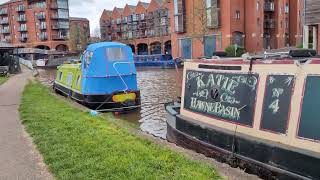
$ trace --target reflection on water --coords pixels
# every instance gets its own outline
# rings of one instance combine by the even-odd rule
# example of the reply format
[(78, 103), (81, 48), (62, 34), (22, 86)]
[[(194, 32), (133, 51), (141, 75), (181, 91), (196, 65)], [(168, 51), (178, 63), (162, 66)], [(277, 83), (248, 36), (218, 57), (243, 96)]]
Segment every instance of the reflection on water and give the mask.
[(166, 114), (163, 102), (175, 101), (179, 95), (180, 96), (181, 83), (182, 69), (177, 72), (173, 69), (152, 69), (146, 70), (142, 69), (138, 69), (137, 77), (140, 90), (141, 90), (142, 106), (141, 110), (133, 113), (122, 115), (120, 117), (131, 122), (139, 122), (141, 130), (151, 134), (158, 137), (166, 139), (166, 120), (165, 116)]
[[(180, 94), (181, 84), (182, 70), (177, 71), (173, 69), (138, 69), (137, 76), (138, 84), (141, 91), (141, 100), (142, 106), (140, 110), (126, 114), (120, 115), (120, 118), (128, 121), (134, 123), (138, 123), (142, 131), (146, 132), (158, 137), (166, 139), (166, 120), (165, 116), (166, 114), (165, 109), (163, 103), (168, 102), (175, 100)], [(41, 71), (40, 76), (40, 80), (46, 83), (49, 83), (53, 81), (55, 77), (55, 70), (51, 69), (49, 70)]]

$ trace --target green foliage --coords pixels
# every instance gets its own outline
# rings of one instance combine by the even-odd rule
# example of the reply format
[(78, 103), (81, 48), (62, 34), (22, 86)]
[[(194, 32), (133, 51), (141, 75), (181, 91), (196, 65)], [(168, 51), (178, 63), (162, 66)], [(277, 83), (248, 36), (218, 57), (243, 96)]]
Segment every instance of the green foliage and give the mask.
[(303, 43), (301, 43), (296, 46), (297, 48), (301, 48), (302, 50), (303, 46)]
[(241, 57), (241, 54), (242, 56), (245, 52), (246, 54), (246, 52), (245, 48), (237, 46), (239, 47), (237, 47), (237, 51), (235, 54), (235, 47), (236, 49), (235, 45), (230, 45), (225, 49), (225, 53), (226, 52), (228, 57)]
[(108, 119), (101, 117), (91, 117), (88, 112), (83, 112), (71, 106), (61, 99), (50, 94), (49, 90), (38, 83), (29, 82), (23, 94), (22, 103), (20, 107), (20, 115), (23, 123), (43, 157), (50, 170), (57, 179), (75, 179), (79, 180), (84, 179), (149, 179), (220, 179), (213, 167), (206, 163), (191, 160), (181, 154), (172, 151), (148, 140), (137, 137), (129, 134), (128, 130), (117, 125), (112, 117), (108, 115)]

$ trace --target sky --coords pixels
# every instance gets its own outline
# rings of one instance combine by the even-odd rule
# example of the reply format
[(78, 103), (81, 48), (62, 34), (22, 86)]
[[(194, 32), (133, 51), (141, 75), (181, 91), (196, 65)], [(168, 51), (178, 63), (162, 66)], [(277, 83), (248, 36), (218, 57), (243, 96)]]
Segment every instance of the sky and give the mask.
[[(94, 34), (95, 29), (100, 27), (99, 26), (99, 20), (101, 15), (103, 11), (103, 9), (112, 10), (115, 6), (120, 7), (124, 7), (127, 3), (131, 5), (136, 5), (139, 0), (69, 0), (70, 16), (75, 17), (81, 17), (89, 19), (90, 22), (91, 34)], [(3, 3), (9, 1), (7, 0), (0, 0), (0, 3)], [(141, 0), (144, 2), (150, 2), (150, 0)]]

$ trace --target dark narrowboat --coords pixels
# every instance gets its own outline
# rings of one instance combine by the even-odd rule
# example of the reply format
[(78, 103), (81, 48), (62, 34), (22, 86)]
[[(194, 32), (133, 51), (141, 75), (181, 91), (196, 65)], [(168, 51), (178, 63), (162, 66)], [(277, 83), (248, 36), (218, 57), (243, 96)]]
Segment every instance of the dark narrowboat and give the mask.
[(301, 57), (295, 58), (281, 54), (281, 56), (268, 59), (251, 58), (251, 60), (196, 60), (185, 63), (181, 104), (170, 104), (165, 107), (168, 113), (167, 121), (168, 131), (167, 136), (168, 140), (186, 148), (192, 149), (205, 155), (244, 169), (250, 173), (256, 174), (265, 179), (320, 179), (320, 59), (309, 57)]

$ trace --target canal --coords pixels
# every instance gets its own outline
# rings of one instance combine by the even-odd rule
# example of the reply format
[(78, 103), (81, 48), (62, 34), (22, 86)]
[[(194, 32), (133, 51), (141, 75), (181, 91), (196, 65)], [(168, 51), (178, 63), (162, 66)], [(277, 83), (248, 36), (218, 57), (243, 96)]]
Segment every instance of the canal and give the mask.
[[(177, 99), (178, 96), (180, 96), (181, 87), (182, 69), (178, 71), (174, 69), (137, 69), (137, 78), (139, 87), (141, 91), (141, 100), (142, 106), (140, 110), (126, 114), (123, 114), (116, 117), (138, 125), (142, 131), (146, 132), (160, 138), (166, 139), (166, 114), (165, 109), (163, 103), (172, 101)], [(55, 75), (55, 70), (51, 69), (49, 70), (41, 71), (40, 75), (40, 79), (45, 82), (49, 83), (49, 84), (53, 82)]]

